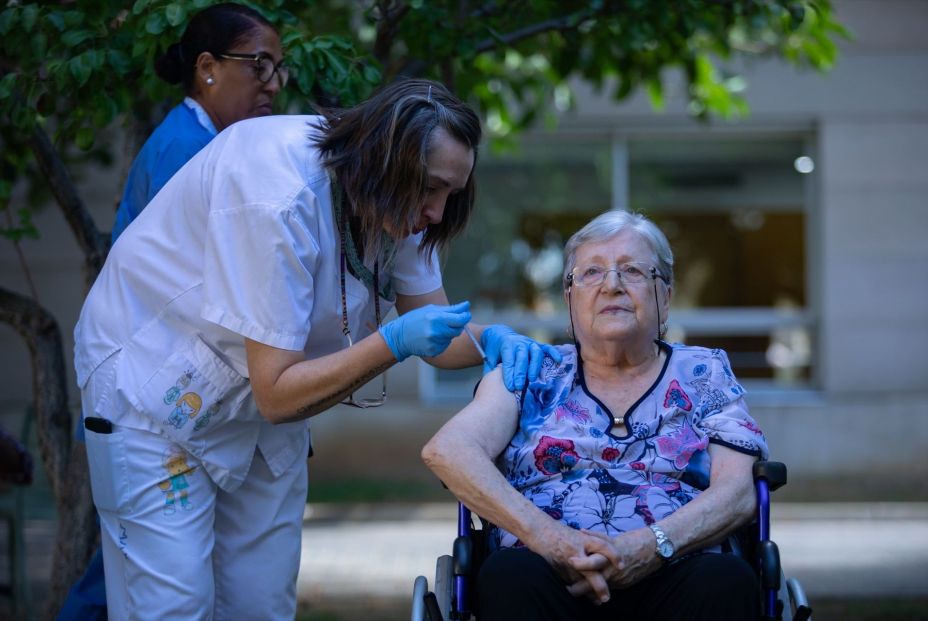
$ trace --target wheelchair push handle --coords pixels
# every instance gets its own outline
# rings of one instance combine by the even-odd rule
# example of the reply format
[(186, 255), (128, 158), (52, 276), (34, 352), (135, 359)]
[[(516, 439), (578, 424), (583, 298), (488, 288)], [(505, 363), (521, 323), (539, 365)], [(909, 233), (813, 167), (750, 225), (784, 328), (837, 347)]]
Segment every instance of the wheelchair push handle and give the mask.
[(758, 461), (753, 464), (752, 470), (754, 481), (762, 480), (766, 481), (770, 491), (775, 491), (787, 483), (787, 471), (786, 466), (783, 462), (769, 461)]

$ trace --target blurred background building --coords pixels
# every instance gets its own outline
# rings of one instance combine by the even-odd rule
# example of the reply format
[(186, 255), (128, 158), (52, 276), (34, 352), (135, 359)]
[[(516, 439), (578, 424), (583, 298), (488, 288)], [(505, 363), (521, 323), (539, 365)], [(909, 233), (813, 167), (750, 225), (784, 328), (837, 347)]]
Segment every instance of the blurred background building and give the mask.
[[(853, 33), (831, 74), (804, 73), (779, 62), (756, 60), (737, 68), (751, 115), (736, 121), (694, 121), (679, 86), (668, 84), (665, 110), (656, 113), (643, 93), (619, 106), (578, 83), (575, 108), (561, 112), (555, 129), (537, 129), (518, 138), (516, 149), (501, 153), (483, 150), (478, 166), (479, 199), (474, 223), (446, 258), (445, 283), (452, 301), (470, 299), (480, 322), (504, 322), (546, 340), (564, 341), (567, 318), (559, 287), (563, 241), (584, 222), (606, 209), (634, 209), (653, 217), (669, 235), (676, 254), (676, 288), (670, 322), (670, 339), (725, 348), (748, 392), (748, 404), (768, 435), (774, 456), (790, 465), (791, 483), (785, 492), (797, 498), (927, 499), (928, 470), (928, 242), (928, 3), (917, 0), (844, 0), (836, 3), (837, 16)], [(389, 403), (379, 410), (330, 412), (313, 422), (317, 453), (310, 475), (319, 494), (398, 497), (443, 494), (418, 460), (418, 448), (470, 395), (479, 371), (440, 372), (412, 359), (389, 372)], [(60, 321), (70, 361), (73, 329), (84, 291), (78, 250), (57, 209), (47, 208), (35, 218), (42, 239), (21, 242), (42, 302)], [(9, 327), (0, 324), (0, 421), (14, 430), (31, 398), (32, 375), (27, 347)], [(130, 153), (112, 167), (81, 169), (79, 181), (99, 226), (109, 228)], [(29, 293), (11, 244), (0, 244), (0, 276), (7, 287)], [(79, 412), (78, 394), (70, 367), (73, 412)]]

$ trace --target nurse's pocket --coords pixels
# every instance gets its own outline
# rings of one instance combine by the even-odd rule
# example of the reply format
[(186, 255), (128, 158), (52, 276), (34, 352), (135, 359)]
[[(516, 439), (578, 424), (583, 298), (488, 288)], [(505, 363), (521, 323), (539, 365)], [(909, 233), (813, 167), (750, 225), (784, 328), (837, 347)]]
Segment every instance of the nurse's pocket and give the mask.
[(129, 398), (136, 409), (151, 418), (162, 432), (188, 448), (193, 448), (204, 443), (202, 439), (226, 421), (236, 418), (248, 389), (248, 381), (222, 360), (198, 337), (192, 337), (163, 362), (144, 385)]
[(93, 500), (98, 510), (116, 512), (126, 508), (129, 486), (128, 467), (123, 434), (104, 418), (89, 417), (84, 419), (85, 437)]

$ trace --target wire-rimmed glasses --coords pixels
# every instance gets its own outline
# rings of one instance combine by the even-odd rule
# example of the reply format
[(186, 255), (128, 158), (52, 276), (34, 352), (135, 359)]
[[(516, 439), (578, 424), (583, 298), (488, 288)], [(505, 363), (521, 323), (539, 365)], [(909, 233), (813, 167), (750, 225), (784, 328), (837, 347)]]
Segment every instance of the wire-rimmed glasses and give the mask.
[[(340, 403), (357, 408), (369, 408), (378, 407), (384, 404), (387, 398), (387, 371), (382, 371), (381, 376), (382, 380), (380, 396), (376, 398), (363, 398), (355, 399), (353, 392), (349, 396)], [(353, 346), (353, 340), (349, 330), (345, 332), (348, 342), (348, 347)], [(378, 328), (381, 322), (378, 319)]]
[(663, 275), (659, 273), (655, 267), (642, 262), (628, 262), (611, 269), (598, 265), (590, 265), (582, 267), (577, 267), (568, 274), (568, 279), (571, 283), (581, 287), (593, 287), (601, 285), (605, 280), (608, 273), (615, 272), (621, 283), (625, 285), (642, 283), (650, 279), (664, 279)]
[(217, 55), (219, 58), (243, 61), (250, 61), (254, 63), (254, 69), (256, 77), (260, 82), (266, 84), (272, 79), (275, 73), (279, 76), (281, 89), (285, 86), (288, 80), (289, 74), (289, 69), (283, 60), (275, 64), (273, 58), (266, 54), (254, 54), (225, 53)]

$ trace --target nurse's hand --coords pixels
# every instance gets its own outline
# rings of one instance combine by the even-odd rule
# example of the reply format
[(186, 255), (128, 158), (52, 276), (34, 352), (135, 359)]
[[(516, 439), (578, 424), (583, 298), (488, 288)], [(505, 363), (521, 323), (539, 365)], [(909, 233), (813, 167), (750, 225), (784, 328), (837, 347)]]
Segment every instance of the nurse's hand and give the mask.
[(501, 362), (503, 366), (503, 382), (509, 391), (521, 390), (527, 383), (537, 379), (545, 356), (552, 358), (556, 363), (560, 363), (563, 358), (555, 347), (537, 342), (530, 338), (516, 332), (507, 326), (500, 324), (485, 327), (481, 336), (481, 343), (486, 354), (485, 373), (493, 369)]
[(379, 331), (397, 360), (402, 361), (412, 355), (430, 357), (439, 355), (448, 347), (452, 340), (460, 334), (471, 319), (468, 300), (452, 306), (426, 305), (407, 312), (396, 319), (382, 326)]

